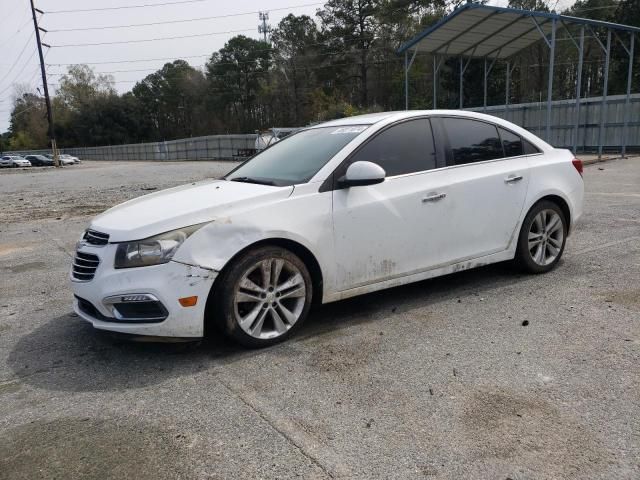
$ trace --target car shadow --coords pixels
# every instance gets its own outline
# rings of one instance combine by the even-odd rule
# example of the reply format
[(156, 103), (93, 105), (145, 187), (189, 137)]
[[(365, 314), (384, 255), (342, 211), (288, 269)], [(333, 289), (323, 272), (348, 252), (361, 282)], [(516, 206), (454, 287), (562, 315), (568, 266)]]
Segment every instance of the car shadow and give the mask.
[(504, 286), (524, 281), (532, 276), (519, 273), (510, 263), (500, 263), (480, 267), (389, 289), (379, 291), (324, 305), (318, 306), (312, 310), (309, 318), (296, 337), (298, 339), (320, 336), (333, 333), (337, 329), (346, 328), (356, 324), (383, 321), (392, 313), (401, 313), (443, 302), (458, 301), (470, 296), (487, 296), (491, 291)]
[[(14, 380), (48, 390), (81, 392), (114, 391), (146, 387), (169, 379), (191, 374), (260, 354), (266, 350), (247, 350), (228, 341), (218, 334), (213, 334), (199, 344), (179, 344), (138, 342), (97, 330), (73, 314), (68, 314), (51, 320), (21, 338), (10, 353), (8, 363), (14, 374)], [(401, 312), (483, 293), (519, 281), (524, 278), (508, 266), (497, 264), (365, 295), (342, 301), (316, 307), (298, 333), (286, 342), (269, 348), (271, 354), (283, 354), (313, 338), (315, 343), (322, 343), (323, 336), (359, 324), (371, 322), (384, 322), (390, 312)]]

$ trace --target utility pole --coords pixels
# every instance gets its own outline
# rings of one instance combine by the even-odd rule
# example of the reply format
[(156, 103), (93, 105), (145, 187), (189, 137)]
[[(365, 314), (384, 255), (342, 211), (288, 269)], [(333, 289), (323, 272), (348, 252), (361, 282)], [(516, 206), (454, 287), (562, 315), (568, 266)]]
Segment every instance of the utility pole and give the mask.
[(54, 129), (53, 118), (50, 99), (48, 89), (44, 59), (42, 51), (42, 45), (40, 35), (40, 30), (47, 32), (45, 30), (40, 28), (37, 21), (36, 12), (43, 14), (43, 12), (35, 8), (33, 0), (30, 0), (34, 26), (40, 62), (43, 86), (47, 111), (48, 129), (48, 137), (50, 141), (54, 159), (54, 165), (59, 168), (60, 166), (58, 151), (55, 138)]
[(267, 43), (267, 36), (268, 34), (271, 30), (271, 26), (266, 23), (269, 18), (269, 13), (267, 12), (259, 12), (259, 19), (262, 23), (262, 24), (258, 26), (258, 31), (263, 34), (264, 42)]

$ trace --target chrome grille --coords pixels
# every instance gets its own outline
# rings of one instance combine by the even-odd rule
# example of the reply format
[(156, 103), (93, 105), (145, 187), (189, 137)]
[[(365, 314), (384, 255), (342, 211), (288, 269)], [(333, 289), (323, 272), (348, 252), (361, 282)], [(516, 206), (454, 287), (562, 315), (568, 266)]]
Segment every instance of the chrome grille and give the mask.
[(100, 262), (99, 257), (93, 254), (78, 251), (74, 258), (72, 268), (72, 275), (74, 279), (81, 281), (89, 281), (93, 279), (97, 268)]
[(98, 232), (94, 230), (89, 229), (85, 231), (83, 238), (87, 243), (94, 245), (107, 245), (109, 238), (109, 234)]

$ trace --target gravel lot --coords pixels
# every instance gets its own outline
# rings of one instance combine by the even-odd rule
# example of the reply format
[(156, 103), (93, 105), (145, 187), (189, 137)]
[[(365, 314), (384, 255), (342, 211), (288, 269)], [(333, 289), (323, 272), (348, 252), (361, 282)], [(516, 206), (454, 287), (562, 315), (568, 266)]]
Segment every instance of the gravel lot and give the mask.
[(309, 478), (486, 479), (640, 479), (640, 158), (586, 166), (586, 213), (568, 243), (563, 262), (556, 270), (544, 276), (522, 276), (505, 265), (490, 266), (317, 308), (298, 336), (284, 344), (262, 351), (245, 351), (214, 337), (195, 349), (179, 345), (130, 343), (99, 333), (71, 313), (67, 272), (74, 245), (91, 216), (116, 203), (156, 189), (223, 174), (231, 163), (89, 163), (62, 169), (0, 170), (0, 478), (199, 479)]

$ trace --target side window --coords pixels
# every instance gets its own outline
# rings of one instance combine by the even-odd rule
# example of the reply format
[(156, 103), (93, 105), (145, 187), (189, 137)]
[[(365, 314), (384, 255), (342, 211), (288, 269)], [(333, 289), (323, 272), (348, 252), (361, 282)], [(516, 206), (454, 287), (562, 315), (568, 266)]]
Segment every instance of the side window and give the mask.
[(415, 119), (395, 125), (380, 133), (362, 147), (351, 159), (351, 163), (358, 161), (368, 161), (376, 163), (382, 167), (388, 176), (399, 175), (423, 171), (435, 168), (435, 152), (432, 132), (428, 119)]
[(486, 123), (468, 119), (458, 118), (446, 117), (441, 119), (448, 137), (452, 158), (451, 164), (456, 165), (477, 162), (501, 158), (504, 156), (502, 147), (496, 126)]
[(522, 141), (523, 143), (523, 148), (524, 154), (529, 155), (534, 154), (541, 153), (539, 149), (528, 141), (523, 139)]
[(505, 157), (511, 157), (523, 155), (523, 142), (521, 137), (509, 131), (502, 128), (498, 127), (504, 150)]

